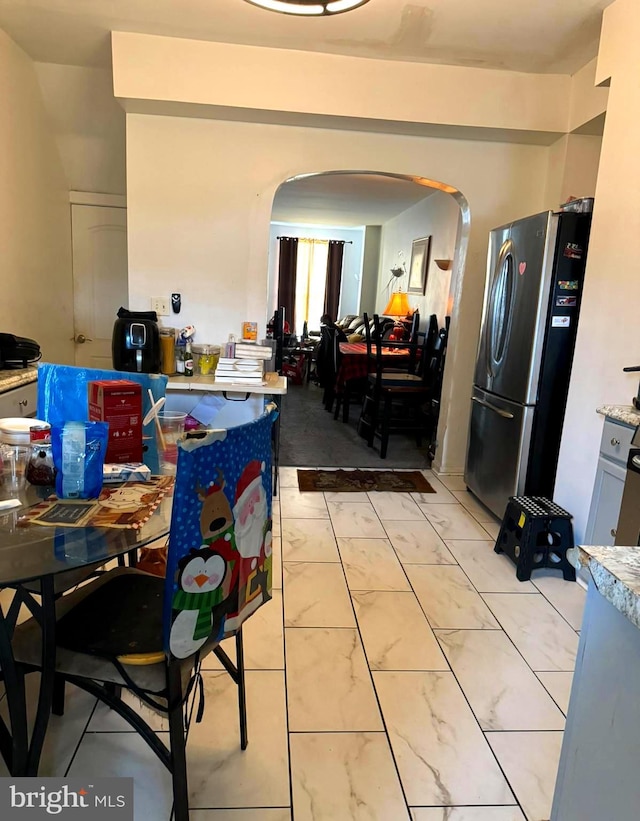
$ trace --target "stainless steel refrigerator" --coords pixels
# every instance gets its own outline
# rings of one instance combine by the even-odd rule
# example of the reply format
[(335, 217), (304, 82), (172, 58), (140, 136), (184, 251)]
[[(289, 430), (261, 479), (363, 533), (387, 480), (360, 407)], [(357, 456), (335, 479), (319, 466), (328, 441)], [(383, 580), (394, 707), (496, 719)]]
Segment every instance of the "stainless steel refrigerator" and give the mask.
[(497, 517), (502, 517), (510, 495), (538, 495), (552, 498), (579, 313), (591, 219), (591, 213), (544, 212), (491, 230), (481, 330), (475, 371), (465, 478), (466, 485)]

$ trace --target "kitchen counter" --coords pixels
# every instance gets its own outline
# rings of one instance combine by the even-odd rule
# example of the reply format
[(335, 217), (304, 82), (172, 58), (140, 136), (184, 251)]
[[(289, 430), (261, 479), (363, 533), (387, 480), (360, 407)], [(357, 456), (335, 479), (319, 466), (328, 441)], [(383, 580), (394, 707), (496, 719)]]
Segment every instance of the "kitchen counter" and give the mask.
[(567, 557), (576, 569), (587, 568), (599, 593), (640, 630), (640, 547), (578, 546), (566, 552)]
[(634, 427), (640, 426), (640, 411), (636, 410), (632, 405), (604, 405), (597, 408), (597, 413), (619, 422)]
[(640, 730), (640, 555), (640, 547), (579, 546), (568, 552), (568, 559), (578, 568), (587, 568), (590, 579), (554, 796), (551, 821), (581, 821), (607, 819), (618, 821), (637, 818), (640, 804), (640, 785), (637, 755)]
[(167, 391), (180, 391), (246, 393), (247, 394), (282, 395), (287, 393), (287, 378), (276, 374), (267, 374), (264, 381), (257, 381), (251, 384), (220, 382), (215, 380), (215, 377), (194, 375), (193, 377), (175, 376), (168, 376)]
[(37, 366), (30, 366), (20, 369), (0, 369), (0, 394), (4, 393), (8, 391), (36, 381), (38, 372)]

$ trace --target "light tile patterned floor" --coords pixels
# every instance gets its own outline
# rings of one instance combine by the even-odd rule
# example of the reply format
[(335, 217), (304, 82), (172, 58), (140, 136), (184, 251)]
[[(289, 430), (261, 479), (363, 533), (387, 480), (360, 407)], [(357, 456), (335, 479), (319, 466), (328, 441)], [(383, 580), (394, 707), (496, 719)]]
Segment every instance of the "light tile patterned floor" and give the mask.
[[(203, 723), (192, 727), (188, 745), (192, 821), (410, 821), (546, 821), (549, 815), (585, 595), (583, 589), (549, 570), (535, 573), (532, 583), (518, 583), (511, 560), (492, 550), (499, 523), (466, 491), (461, 476), (437, 478), (425, 470), (435, 494), (345, 494), (299, 493), (295, 468), (280, 469), (281, 495), (274, 503), (275, 537), (274, 598), (249, 621), (245, 633), (250, 747), (240, 752), (233, 685), (212, 656), (205, 663), (206, 708)], [(106, 709), (71, 687), (65, 718), (53, 718), (43, 758), (42, 774), (135, 775), (138, 820), (169, 818), (170, 778), (139, 738)], [(157, 719), (154, 728), (162, 734), (167, 724)]]

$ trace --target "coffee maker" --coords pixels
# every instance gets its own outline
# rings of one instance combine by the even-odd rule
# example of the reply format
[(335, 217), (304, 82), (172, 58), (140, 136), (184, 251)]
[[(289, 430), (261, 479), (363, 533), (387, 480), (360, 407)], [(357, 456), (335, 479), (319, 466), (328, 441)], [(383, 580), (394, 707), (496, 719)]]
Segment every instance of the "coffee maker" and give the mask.
[(114, 369), (119, 371), (143, 373), (159, 373), (161, 359), (159, 335), (156, 312), (133, 312), (121, 307), (118, 312), (118, 318), (114, 324), (112, 340), (112, 357)]

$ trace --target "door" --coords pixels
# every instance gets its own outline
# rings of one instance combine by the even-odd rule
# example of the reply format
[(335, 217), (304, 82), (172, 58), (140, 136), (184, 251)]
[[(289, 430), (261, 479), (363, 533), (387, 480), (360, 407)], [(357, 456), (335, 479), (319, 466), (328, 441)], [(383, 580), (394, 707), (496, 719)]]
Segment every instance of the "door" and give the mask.
[(76, 366), (112, 369), (111, 341), (113, 325), (119, 308), (128, 304), (128, 277), (126, 215), (126, 208), (73, 204), (72, 209), (72, 238), (73, 260), (75, 362)]
[(479, 387), (522, 404), (532, 404), (536, 402), (537, 381), (546, 317), (546, 309), (552, 271), (557, 221), (550, 212), (544, 212), (491, 232), (488, 278), (475, 379), (475, 384)]
[(499, 519), (503, 517), (509, 496), (523, 494), (534, 408), (511, 402), (474, 388), (472, 403), (469, 442), (465, 475), (465, 484)]

